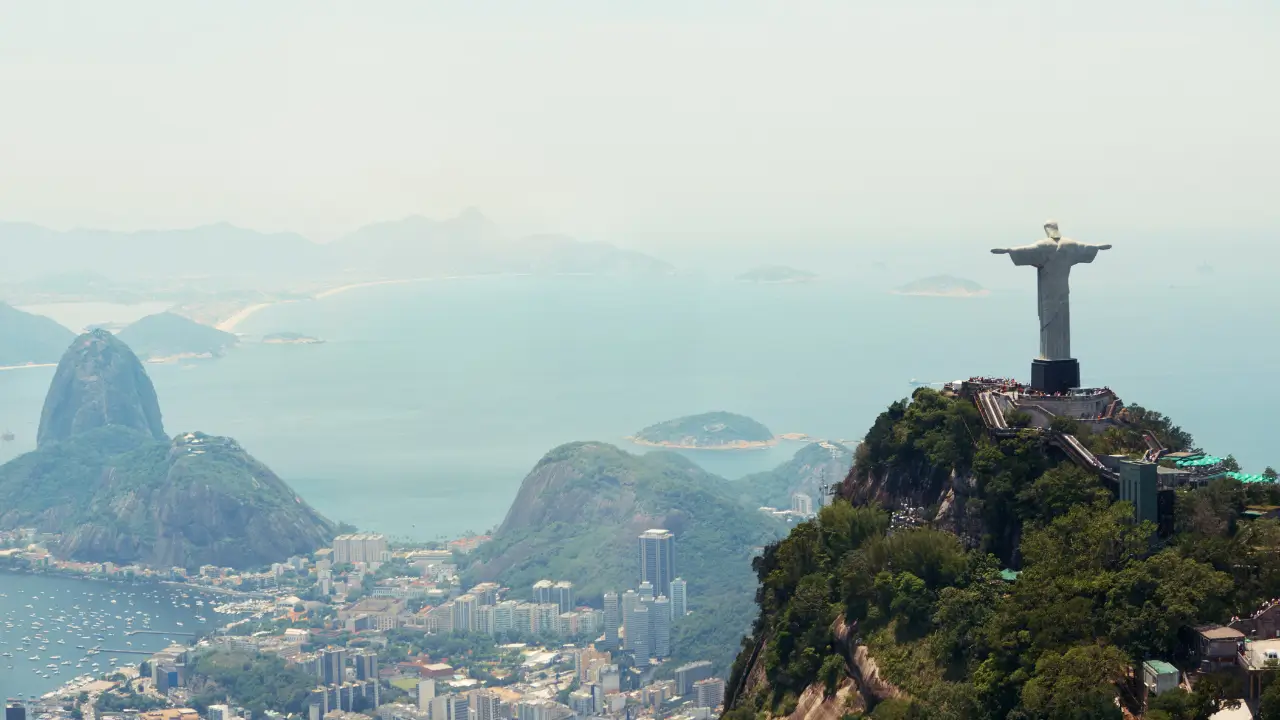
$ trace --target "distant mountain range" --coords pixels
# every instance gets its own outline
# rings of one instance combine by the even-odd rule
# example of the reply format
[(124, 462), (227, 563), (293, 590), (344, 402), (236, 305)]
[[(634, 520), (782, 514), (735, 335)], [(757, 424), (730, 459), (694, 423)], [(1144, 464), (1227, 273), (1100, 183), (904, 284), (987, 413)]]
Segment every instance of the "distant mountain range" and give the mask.
[(186, 229), (125, 232), (79, 229), (62, 232), (26, 223), (0, 223), (0, 282), (30, 284), (34, 279), (69, 292), (101, 284), (106, 277), (115, 282), (145, 280), (170, 282), (174, 279), (231, 278), (244, 282), (421, 277), (463, 273), (671, 273), (673, 266), (649, 256), (599, 242), (585, 242), (553, 234), (511, 239), (478, 210), (471, 209), (443, 221), (418, 216), (367, 225), (334, 242), (321, 245), (295, 233), (264, 233), (223, 223)]

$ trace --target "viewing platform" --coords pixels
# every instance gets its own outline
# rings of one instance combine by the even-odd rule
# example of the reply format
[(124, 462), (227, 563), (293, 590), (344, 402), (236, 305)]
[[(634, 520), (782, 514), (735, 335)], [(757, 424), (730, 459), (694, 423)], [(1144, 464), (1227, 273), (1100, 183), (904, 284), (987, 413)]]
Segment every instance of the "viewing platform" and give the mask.
[(1056, 393), (1044, 393), (1013, 379), (980, 376), (948, 384), (947, 388), (963, 397), (969, 397), (975, 401), (988, 427), (994, 431), (1010, 429), (1007, 417), (1017, 411), (1029, 416), (1029, 426), (1047, 430), (1055, 418), (1063, 417), (1076, 421), (1082, 429), (1092, 433), (1101, 432), (1116, 424), (1123, 404), (1110, 388), (1079, 388)]

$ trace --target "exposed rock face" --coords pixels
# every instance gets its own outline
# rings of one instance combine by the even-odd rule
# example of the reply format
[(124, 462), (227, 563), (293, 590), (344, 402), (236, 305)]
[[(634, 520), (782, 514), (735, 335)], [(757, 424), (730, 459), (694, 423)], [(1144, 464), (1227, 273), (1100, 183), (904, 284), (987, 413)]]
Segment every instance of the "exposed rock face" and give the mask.
[[(872, 472), (863, 475), (851, 470), (838, 490), (839, 495), (857, 505), (875, 503), (887, 508), (904, 508), (937, 509), (932, 516), (920, 518), (931, 522), (934, 527), (956, 534), (967, 547), (977, 547), (984, 533), (983, 521), (969, 501), (976, 496), (976, 481), (970, 473), (958, 474), (954, 471), (942, 471), (920, 462), (907, 467), (891, 468), (879, 473)], [(1017, 534), (1017, 528), (1001, 528), (999, 532)]]
[(158, 441), (167, 439), (155, 390), (141, 363), (130, 348), (107, 331), (99, 329), (77, 337), (60, 360), (43, 407), (37, 438), (38, 446), (43, 447), (49, 443), (66, 440), (77, 434), (99, 427), (114, 425), (140, 430)]

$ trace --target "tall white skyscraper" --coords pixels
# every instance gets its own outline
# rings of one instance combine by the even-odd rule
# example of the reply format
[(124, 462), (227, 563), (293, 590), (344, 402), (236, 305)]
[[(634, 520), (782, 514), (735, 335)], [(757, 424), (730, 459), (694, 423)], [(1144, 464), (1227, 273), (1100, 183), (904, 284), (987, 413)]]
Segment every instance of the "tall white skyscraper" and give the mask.
[(675, 578), (671, 583), (670, 607), (672, 620), (677, 621), (682, 618), (687, 614), (687, 583), (681, 578)]
[(453, 599), (453, 631), (457, 633), (465, 633), (475, 630), (476, 626), (478, 602), (474, 595), (465, 594)]
[(562, 613), (567, 612), (571, 612), (574, 608), (574, 590), (572, 582), (566, 581), (559, 581), (553, 586), (550, 602), (554, 602), (558, 604)]
[(473, 720), (501, 720), (500, 709), (500, 698), (495, 693), (485, 690), (480, 690), (471, 693), (470, 704), (470, 709)]
[(512, 631), (515, 627), (515, 613), (516, 607), (520, 604), (516, 601), (503, 601), (493, 606), (493, 631), (495, 635), (500, 635), (504, 632)]
[(653, 601), (656, 595), (654, 587), (650, 582), (646, 581), (640, 583), (637, 589), (641, 602), (648, 602)]
[(604, 649), (612, 651), (619, 649), (619, 628), (621, 624), (621, 611), (619, 595), (615, 592), (606, 592), (603, 597), (604, 613)]
[(649, 635), (650, 635), (649, 604), (642, 602), (636, 602), (626, 620), (626, 636), (628, 647), (633, 653), (637, 665), (647, 665), (652, 654)]
[(670, 595), (670, 581), (674, 578), (674, 535), (665, 529), (651, 529), (639, 535), (639, 570), (641, 582), (648, 582), (653, 586), (655, 595)]
[(536, 582), (533, 586), (533, 601), (537, 604), (544, 604), (554, 602), (553, 593), (555, 586), (553, 581), (547, 579), (543, 579)]
[(714, 708), (720, 706), (724, 702), (725, 684), (721, 678), (708, 678), (694, 683), (695, 707), (706, 708)]
[(359, 562), (368, 563), (382, 562), (388, 557), (387, 548), (387, 542), (385, 536), (378, 534), (359, 533), (355, 534), (341, 535), (334, 538), (333, 545), (333, 563), (355, 563)]
[(657, 659), (665, 659), (671, 655), (670, 642), (671, 614), (669, 598), (660, 595), (649, 606), (649, 648), (651, 656)]
[(631, 624), (633, 611), (640, 603), (640, 598), (634, 590), (628, 590), (621, 596), (621, 618), (625, 628), (624, 642), (622, 648), (628, 650), (632, 649), (632, 640), (633, 636)]
[(420, 680), (417, 687), (418, 699), (418, 709), (423, 712), (429, 712), (431, 701), (436, 697), (435, 680), (429, 678)]

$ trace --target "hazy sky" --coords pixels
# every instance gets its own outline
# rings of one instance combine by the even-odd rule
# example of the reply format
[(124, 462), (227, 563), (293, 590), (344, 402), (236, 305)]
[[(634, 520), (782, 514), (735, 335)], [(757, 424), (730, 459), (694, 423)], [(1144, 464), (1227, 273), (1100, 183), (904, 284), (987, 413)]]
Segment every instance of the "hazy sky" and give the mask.
[(1068, 233), (1081, 227), (1158, 233), (1175, 228), (1269, 231), (1280, 226), (1280, 4), (1272, 0), (1221, 2), (1074, 0), (1067, 2), (665, 2), (242, 2), (58, 2), (0, 1), (0, 219), (123, 229), (184, 226), (222, 220), (265, 230), (296, 230), (326, 240), (366, 222), (416, 213), (443, 216), (473, 205), (520, 230), (564, 230), (607, 239), (678, 233), (728, 243), (734, 235), (1023, 227), (1031, 240), (1044, 216), (1058, 216)]

